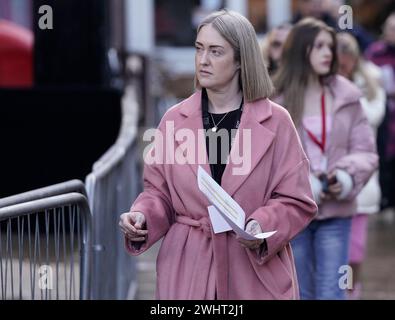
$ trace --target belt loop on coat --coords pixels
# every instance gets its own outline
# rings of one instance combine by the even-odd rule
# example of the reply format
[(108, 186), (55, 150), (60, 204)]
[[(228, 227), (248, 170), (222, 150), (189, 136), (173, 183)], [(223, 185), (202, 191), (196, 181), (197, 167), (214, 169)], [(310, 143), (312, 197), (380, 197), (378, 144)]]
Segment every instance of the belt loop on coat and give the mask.
[(195, 219), (185, 216), (180, 215), (176, 215), (175, 220), (176, 222), (198, 228), (202, 230), (208, 238), (212, 238), (212, 228), (208, 218), (207, 217), (203, 217), (199, 220)]

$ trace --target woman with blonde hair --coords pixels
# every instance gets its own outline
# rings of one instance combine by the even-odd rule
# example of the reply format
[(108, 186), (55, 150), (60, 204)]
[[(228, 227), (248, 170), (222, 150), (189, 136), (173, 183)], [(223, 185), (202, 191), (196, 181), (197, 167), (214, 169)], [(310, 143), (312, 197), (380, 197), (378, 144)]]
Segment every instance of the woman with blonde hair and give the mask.
[[(357, 85), (362, 91), (363, 95), (360, 100), (364, 112), (371, 126), (376, 138), (377, 136), (377, 130), (383, 119), (385, 114), (386, 98), (385, 90), (380, 86), (381, 74), (380, 68), (371, 62), (367, 61), (361, 56), (357, 40), (350, 34), (345, 32), (337, 33), (337, 53), (339, 64), (339, 73)], [(371, 214), (379, 212), (380, 208), (381, 193), (378, 173), (377, 169), (373, 175), (357, 197), (357, 207), (356, 214), (352, 219), (350, 244), (349, 255), (349, 261), (353, 271), (353, 285), (349, 292), (349, 298), (354, 299), (360, 298), (361, 292), (361, 266), (364, 258), (367, 239), (368, 216)]]
[(280, 68), (274, 80), (278, 95), (277, 99), (290, 111), (311, 164), (311, 181), (315, 200), (318, 205), (318, 214), (313, 222), (292, 241), (292, 246), (295, 256), (296, 267), (302, 299), (344, 299), (347, 283), (342, 283), (341, 278), (344, 266), (348, 265), (348, 247), (351, 223), (351, 218), (355, 212), (355, 198), (377, 167), (378, 159), (375, 149), (374, 136), (361, 107), (360, 100), (360, 90), (348, 80), (337, 74), (336, 38), (334, 30), (321, 21), (313, 18), (305, 18), (294, 26), (285, 44)]
[[(219, 11), (208, 16), (198, 28), (195, 45), (196, 91), (192, 96), (167, 111), (159, 125), (159, 137), (167, 136), (164, 142), (158, 137), (153, 145), (154, 155), (162, 154), (160, 161), (144, 164), (144, 190), (134, 202), (129, 212), (121, 215), (120, 226), (125, 236), (126, 249), (133, 255), (141, 254), (164, 236), (157, 260), (157, 285), (156, 298), (161, 299), (298, 299), (298, 291), (293, 259), (288, 242), (307, 225), (315, 215), (316, 207), (312, 197), (308, 176), (309, 165), (290, 117), (284, 109), (268, 99), (272, 91), (272, 84), (264, 65), (254, 29), (249, 21), (240, 14), (229, 11)], [(197, 175), (199, 165), (238, 203), (245, 213), (246, 232), (252, 235), (262, 232), (276, 230), (275, 234), (264, 240), (246, 240), (237, 236), (233, 231), (215, 232), (208, 213), (209, 202), (198, 188)], [(193, 141), (183, 151), (190, 154), (180, 163), (169, 163), (169, 159), (180, 158), (184, 152), (179, 152), (175, 158), (171, 146), (186, 147), (185, 136)], [(218, 143), (216, 134), (221, 131), (223, 135)], [(240, 172), (240, 158), (246, 166)], [(166, 135), (168, 127), (173, 130)]]

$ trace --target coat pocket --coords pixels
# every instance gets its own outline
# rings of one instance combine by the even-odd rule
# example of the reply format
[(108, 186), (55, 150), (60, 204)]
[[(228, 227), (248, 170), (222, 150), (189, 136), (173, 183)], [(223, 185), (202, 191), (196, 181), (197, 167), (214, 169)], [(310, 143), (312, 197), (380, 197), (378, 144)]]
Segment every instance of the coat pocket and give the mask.
[(292, 257), (288, 250), (288, 246), (287, 246), (263, 264), (256, 263), (256, 260), (250, 259), (253, 264), (259, 278), (262, 283), (275, 299), (280, 300), (290, 300), (299, 298), (297, 292), (298, 292)]

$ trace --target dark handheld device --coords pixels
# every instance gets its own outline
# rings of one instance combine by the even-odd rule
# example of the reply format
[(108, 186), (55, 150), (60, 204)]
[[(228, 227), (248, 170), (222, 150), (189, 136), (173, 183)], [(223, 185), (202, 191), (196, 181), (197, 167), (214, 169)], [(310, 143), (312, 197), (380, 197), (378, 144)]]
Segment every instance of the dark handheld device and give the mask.
[(319, 176), (319, 180), (321, 181), (322, 191), (324, 193), (329, 193), (329, 186), (333, 184), (337, 183), (337, 179), (335, 175), (333, 178), (329, 179), (327, 174), (324, 173)]
[(321, 180), (322, 192), (325, 193), (329, 193), (329, 183), (328, 176), (325, 174), (321, 174), (319, 177), (320, 182)]

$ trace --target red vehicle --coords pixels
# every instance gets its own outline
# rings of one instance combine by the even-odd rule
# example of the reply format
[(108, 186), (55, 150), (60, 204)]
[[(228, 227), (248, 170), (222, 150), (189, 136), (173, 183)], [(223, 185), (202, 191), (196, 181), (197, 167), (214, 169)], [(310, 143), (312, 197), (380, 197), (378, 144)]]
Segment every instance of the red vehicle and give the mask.
[(29, 30), (6, 20), (0, 20), (0, 87), (29, 87), (33, 85), (33, 33)]

